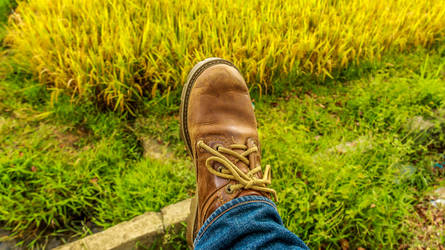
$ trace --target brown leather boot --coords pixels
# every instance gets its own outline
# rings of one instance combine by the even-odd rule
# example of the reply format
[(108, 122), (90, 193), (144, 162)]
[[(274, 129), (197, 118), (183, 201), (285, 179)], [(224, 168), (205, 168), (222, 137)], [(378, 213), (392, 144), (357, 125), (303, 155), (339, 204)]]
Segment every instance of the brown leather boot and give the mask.
[(206, 220), (218, 207), (235, 198), (250, 195), (256, 195), (265, 196), (276, 195), (274, 190), (266, 187), (270, 182), (270, 167), (266, 166), (264, 177), (260, 164), (260, 154), (256, 120), (248, 89), (243, 78), (234, 65), (228, 61), (218, 58), (209, 58), (194, 66), (183, 88), (180, 111), (181, 127), (181, 135), (194, 162), (196, 168), (197, 184), (196, 197), (192, 200), (191, 215), (188, 222), (187, 237), (188, 244), (192, 246), (197, 233)]

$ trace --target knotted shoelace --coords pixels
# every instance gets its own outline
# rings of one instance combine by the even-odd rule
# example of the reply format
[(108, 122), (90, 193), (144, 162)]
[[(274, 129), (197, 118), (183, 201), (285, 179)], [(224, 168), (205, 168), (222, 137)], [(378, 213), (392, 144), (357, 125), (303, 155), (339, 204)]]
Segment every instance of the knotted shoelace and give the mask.
[[(203, 141), (199, 141), (197, 145), (213, 155), (206, 160), (206, 166), (209, 172), (219, 177), (236, 181), (239, 184), (228, 185), (226, 190), (229, 194), (241, 189), (249, 189), (272, 194), (277, 201), (277, 195), (275, 189), (265, 187), (271, 183), (270, 169), (271, 171), (270, 165), (266, 165), (263, 177), (260, 179), (254, 176), (257, 173), (262, 171), (261, 166), (258, 166), (245, 173), (236, 166), (236, 162), (241, 161), (250, 167), (250, 162), (247, 156), (252, 153), (258, 152), (257, 145), (249, 148), (245, 145), (241, 144), (233, 144), (229, 146), (231, 148), (226, 148), (222, 146), (217, 146), (216, 150), (207, 145)], [(224, 167), (219, 167), (217, 172), (212, 166), (212, 161), (219, 162)], [(229, 160), (223, 153), (233, 156), (237, 159), (235, 163)], [(234, 149), (246, 150), (241, 153), (234, 151)]]

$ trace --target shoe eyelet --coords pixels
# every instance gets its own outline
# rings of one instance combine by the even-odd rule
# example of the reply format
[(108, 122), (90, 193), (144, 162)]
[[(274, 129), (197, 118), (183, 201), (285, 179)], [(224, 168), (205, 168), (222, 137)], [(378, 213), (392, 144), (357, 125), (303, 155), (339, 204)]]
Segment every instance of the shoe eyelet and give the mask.
[(223, 167), (222, 166), (218, 166), (217, 169), (218, 172), (221, 173), (222, 173)]
[(218, 149), (224, 145), (218, 144), (215, 145), (215, 150), (218, 151), (220, 150)]
[(231, 194), (235, 191), (231, 188), (231, 186), (232, 185), (228, 184), (225, 189), (225, 190), (227, 194)]

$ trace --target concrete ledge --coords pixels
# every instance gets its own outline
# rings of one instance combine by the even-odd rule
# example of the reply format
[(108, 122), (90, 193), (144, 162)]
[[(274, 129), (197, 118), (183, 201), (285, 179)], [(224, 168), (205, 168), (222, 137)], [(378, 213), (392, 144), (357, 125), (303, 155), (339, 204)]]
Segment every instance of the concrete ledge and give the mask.
[(182, 222), (185, 222), (190, 212), (190, 209), (191, 199), (187, 199), (172, 205), (170, 205), (161, 209), (162, 216), (163, 218), (164, 228), (165, 230), (173, 228), (174, 232), (176, 232), (180, 227)]
[(108, 249), (122, 250), (127, 249), (133, 249), (140, 245), (149, 246), (155, 242), (155, 240), (159, 238), (165, 234), (167, 228), (172, 228), (176, 229), (185, 221), (189, 214), (189, 210), (191, 199), (189, 199), (170, 205), (162, 209), (160, 213), (154, 212), (148, 212), (142, 215), (136, 217), (129, 221), (118, 224), (106, 230), (81, 239), (71, 243), (66, 244), (56, 248), (58, 250), (78, 250), (89, 249), (93, 250)]

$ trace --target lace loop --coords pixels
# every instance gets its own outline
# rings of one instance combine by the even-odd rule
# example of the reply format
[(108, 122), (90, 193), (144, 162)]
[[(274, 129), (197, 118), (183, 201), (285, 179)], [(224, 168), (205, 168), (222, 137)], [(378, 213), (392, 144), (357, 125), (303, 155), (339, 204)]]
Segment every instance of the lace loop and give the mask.
[[(206, 161), (206, 166), (209, 172), (219, 177), (236, 181), (238, 182), (238, 184), (228, 185), (225, 192), (232, 193), (240, 189), (251, 189), (257, 191), (269, 193), (273, 195), (276, 201), (277, 199), (277, 195), (275, 190), (265, 186), (271, 184), (270, 170), (271, 171), (270, 165), (266, 165), (263, 177), (260, 179), (253, 176), (262, 170), (261, 165), (252, 169), (247, 173), (245, 173), (239, 169), (236, 165), (225, 156), (222, 153), (230, 155), (237, 159), (235, 163), (241, 161), (248, 166), (250, 162), (247, 156), (254, 152), (258, 152), (258, 148), (255, 146), (249, 148), (245, 145), (237, 144), (230, 145), (230, 149), (219, 145), (216, 150), (207, 145), (203, 141), (199, 141), (197, 145), (212, 154)], [(212, 162), (217, 162), (223, 165), (223, 170), (218, 169), (218, 171), (212, 167)], [(246, 150), (242, 153), (238, 153), (232, 149), (237, 149)]]

